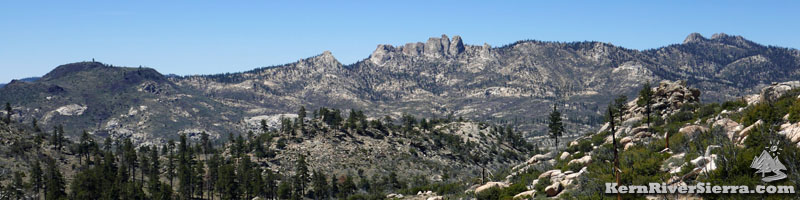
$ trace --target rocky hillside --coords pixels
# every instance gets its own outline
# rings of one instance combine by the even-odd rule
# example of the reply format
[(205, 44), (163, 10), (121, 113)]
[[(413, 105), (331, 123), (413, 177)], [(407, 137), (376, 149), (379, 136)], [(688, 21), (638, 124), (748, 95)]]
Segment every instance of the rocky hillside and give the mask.
[[(25, 124), (0, 122), (0, 184), (0, 197), (6, 197), (10, 194), (34, 198), (41, 194), (31, 186), (19, 183), (16, 178), (19, 173), (31, 175), (34, 163), (52, 162), (63, 176), (63, 183), (71, 184), (65, 191), (71, 195), (82, 195), (75, 189), (83, 186), (79, 184), (86, 174), (100, 173), (94, 170), (104, 162), (118, 162), (110, 167), (131, 170), (118, 176), (144, 182), (144, 173), (155, 173), (147, 177), (149, 181), (161, 180), (173, 190), (181, 189), (172, 180), (176, 171), (180, 174), (180, 166), (176, 169), (174, 163), (186, 158), (175, 156), (181, 152), (189, 154), (188, 158), (201, 169), (196, 176), (202, 179), (198, 183), (208, 184), (216, 180), (208, 177), (215, 176), (220, 160), (253, 169), (265, 175), (276, 176), (268, 179), (287, 185), (295, 181), (289, 178), (297, 176), (301, 157), (305, 168), (312, 169), (314, 173), (330, 174), (332, 184), (342, 179), (357, 180), (359, 185), (347, 189), (344, 182), (340, 199), (352, 195), (372, 195), (383, 196), (385, 192), (416, 191), (447, 185), (452, 189), (433, 190), (448, 195), (458, 195), (457, 190), (482, 180), (482, 175), (489, 177), (493, 172), (523, 161), (529, 152), (537, 152), (538, 148), (524, 141), (521, 133), (510, 128), (470, 121), (441, 118), (434, 119), (418, 118), (407, 114), (397, 121), (390, 118), (368, 119), (363, 112), (355, 111), (345, 118), (341, 116), (339, 110), (323, 108), (310, 113), (301, 112), (278, 117), (280, 129), (272, 129), (269, 121), (265, 118), (257, 122), (258, 130), (235, 136), (231, 134), (222, 142), (214, 144), (205, 132), (199, 135), (199, 142), (183, 141), (169, 141), (163, 146), (142, 144), (137, 148), (133, 146), (131, 138), (113, 139), (83, 135), (75, 141), (56, 136), (56, 132), (43, 131), (37, 124)], [(283, 192), (270, 191), (255, 195), (251, 192), (250, 196), (274, 196)], [(263, 184), (260, 180), (252, 182), (239, 180), (238, 184)], [(24, 178), (25, 183), (33, 184), (33, 179)], [(435, 193), (430, 192), (421, 196), (439, 196)], [(148, 195), (154, 196), (158, 193), (148, 189)], [(153, 160), (157, 167), (154, 171), (150, 166)], [(210, 190), (204, 188), (205, 195), (212, 194)], [(86, 194), (100, 194), (98, 190)], [(148, 186), (159, 184), (148, 181)], [(103, 184), (95, 181), (86, 184)], [(195, 196), (204, 196), (202, 191)], [(237, 175), (248, 176), (237, 171)]]
[[(773, 84), (762, 89), (760, 93), (720, 104), (716, 103), (700, 104), (699, 99), (700, 91), (694, 88), (688, 88), (683, 81), (671, 82), (665, 81), (652, 89), (653, 97), (651, 124), (646, 121), (646, 106), (639, 102), (639, 97), (627, 103), (620, 115), (616, 116), (614, 133), (610, 123), (606, 123), (595, 133), (578, 138), (562, 151), (554, 151), (530, 157), (527, 162), (514, 166), (506, 178), (478, 186), (466, 191), (488, 199), (500, 198), (504, 195), (515, 198), (534, 197), (552, 197), (570, 199), (616, 199), (616, 195), (603, 195), (605, 182), (615, 182), (613, 171), (613, 143), (619, 151), (620, 178), (623, 185), (645, 185), (650, 182), (663, 182), (669, 185), (693, 185), (701, 181), (718, 185), (750, 185), (763, 184), (758, 176), (753, 175), (756, 169), (750, 169), (753, 158), (773, 146), (780, 151), (777, 155), (787, 169), (788, 178), (773, 183), (777, 185), (795, 185), (800, 179), (800, 175), (792, 173), (800, 171), (800, 131), (795, 127), (800, 127), (800, 83), (796, 81)], [(680, 195), (670, 194), (641, 196), (624, 195), (623, 198), (671, 199), (692, 197), (711, 198), (732, 198), (724, 195)]]
[(302, 106), (310, 108), (326, 107), (364, 110), (378, 117), (385, 115), (398, 117), (405, 113), (429, 117), (452, 116), (501, 124), (512, 124), (532, 137), (545, 133), (545, 110), (557, 103), (565, 115), (568, 134), (577, 135), (597, 128), (602, 120), (601, 109), (608, 101), (620, 94), (631, 96), (644, 81), (686, 79), (687, 85), (706, 91), (701, 98), (704, 102), (721, 101), (754, 92), (774, 81), (781, 82), (798, 78), (800, 67), (800, 50), (756, 44), (741, 37), (719, 34), (706, 38), (698, 34), (690, 34), (683, 43), (644, 51), (633, 50), (600, 42), (549, 42), (526, 40), (498, 47), (487, 45), (467, 45), (460, 36), (431, 38), (425, 42), (409, 43), (401, 46), (379, 45), (369, 57), (354, 64), (343, 65), (329, 52), (284, 65), (260, 68), (244, 72), (201, 76), (165, 77), (152, 69), (115, 67), (95, 62), (86, 62), (63, 65), (33, 83), (15, 81), (0, 89), (0, 102), (10, 102), (16, 111), (15, 120), (28, 122), (37, 118), (45, 128), (64, 123), (67, 133), (73, 136), (84, 129), (97, 136), (132, 137), (138, 142), (163, 142), (163, 138), (176, 138), (179, 133), (197, 134), (204, 131), (216, 138), (229, 132), (241, 133), (247, 130), (247, 120), (290, 113)]

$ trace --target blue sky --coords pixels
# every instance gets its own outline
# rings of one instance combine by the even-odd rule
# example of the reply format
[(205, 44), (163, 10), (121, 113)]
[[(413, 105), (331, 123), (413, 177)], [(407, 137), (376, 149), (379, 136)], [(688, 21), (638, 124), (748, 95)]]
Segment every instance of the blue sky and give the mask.
[(758, 43), (795, 48), (800, 48), (799, 28), (800, 6), (796, 1), (582, 1), (405, 1), (129, 1), (3, 1), (0, 9), (0, 82), (32, 76), (41, 76), (60, 64), (94, 59), (107, 63), (122, 66), (145, 66), (154, 68), (165, 74), (208, 74), (243, 71), (259, 67), (288, 63), (329, 50), (342, 63), (349, 64), (368, 57), (378, 44), (401, 45), (408, 42), (425, 41), (431, 36), (461, 35), (465, 43), (480, 45), (485, 43), (498, 46), (525, 39), (552, 41), (600, 41), (635, 49), (649, 49), (681, 42), (689, 33), (698, 32), (707, 37), (719, 32), (743, 36)]

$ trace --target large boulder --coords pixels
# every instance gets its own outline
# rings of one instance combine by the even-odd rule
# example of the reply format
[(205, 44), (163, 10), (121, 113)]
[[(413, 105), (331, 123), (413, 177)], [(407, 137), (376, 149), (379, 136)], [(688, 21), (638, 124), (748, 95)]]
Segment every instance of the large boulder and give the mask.
[(712, 128), (721, 128), (732, 142), (733, 141), (736, 136), (736, 133), (742, 130), (744, 128), (740, 124), (728, 118), (721, 118), (721, 119), (714, 121), (712, 125)]
[(744, 142), (745, 139), (749, 134), (752, 131), (757, 127), (760, 126), (763, 122), (762, 120), (758, 120), (758, 121), (747, 127), (742, 130), (738, 135), (734, 136), (734, 137), (733, 141), (740, 144)]
[(425, 200), (443, 200), (443, 197), (441, 196), (431, 196), (433, 197), (429, 197)]
[(797, 143), (800, 142), (800, 123), (795, 123), (787, 126), (782, 126), (780, 132), (779, 130), (779, 134), (783, 135), (789, 140), (793, 143)]
[(527, 162), (529, 164), (533, 164), (542, 161), (546, 160), (550, 160), (554, 157), (555, 153), (556, 152), (549, 152), (545, 154), (538, 154), (531, 157)]
[(534, 190), (528, 190), (530, 191), (525, 191), (518, 194), (513, 197), (513, 199), (533, 199), (533, 198), (535, 195), (536, 191)]
[(546, 178), (548, 178), (554, 175), (561, 174), (561, 170), (555, 169), (554, 170), (550, 170), (545, 172), (539, 175), (541, 176), (537, 177), (540, 179), (548, 177)]
[(564, 160), (568, 158), (569, 158), (570, 154), (569, 152), (563, 152), (559, 158), (561, 159), (559, 160)]
[(591, 162), (591, 157), (590, 155), (586, 155), (582, 157), (581, 158), (572, 160), (568, 162), (568, 165), (577, 163), (578, 164), (585, 165)]
[(505, 188), (509, 186), (507, 183), (501, 182), (489, 182), (483, 185), (482, 185), (475, 189), (475, 193), (480, 193), (488, 189), (497, 187), (500, 188)]
[(546, 187), (545, 190), (546, 195), (547, 193), (547, 197), (552, 197), (558, 195), (563, 189), (563, 188), (560, 182), (556, 182), (551, 185)]
[(679, 133), (683, 134), (687, 137), (693, 137), (702, 133), (708, 132), (710, 130), (709, 129), (703, 126), (697, 125), (689, 125), (679, 129)]

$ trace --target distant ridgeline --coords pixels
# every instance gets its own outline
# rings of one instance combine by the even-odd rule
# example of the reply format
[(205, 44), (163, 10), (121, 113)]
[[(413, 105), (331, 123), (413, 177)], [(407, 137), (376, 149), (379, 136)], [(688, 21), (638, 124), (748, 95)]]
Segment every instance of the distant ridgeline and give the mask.
[(195, 135), (205, 131), (213, 138), (219, 138), (230, 132), (254, 131), (253, 119), (268, 118), (294, 112), (302, 106), (315, 109), (321, 107), (364, 110), (372, 118), (388, 115), (397, 119), (404, 113), (427, 117), (453, 116), (511, 126), (526, 133), (526, 137), (541, 136), (546, 134), (547, 112), (555, 104), (564, 115), (565, 134), (576, 136), (590, 132), (602, 123), (602, 108), (618, 95), (633, 96), (645, 81), (686, 80), (688, 85), (705, 92), (700, 99), (705, 102), (719, 102), (755, 92), (771, 83), (799, 79), (800, 55), (798, 50), (757, 44), (744, 38), (719, 33), (708, 39), (696, 33), (689, 35), (683, 43), (643, 51), (628, 49), (601, 42), (550, 42), (526, 40), (498, 47), (465, 44), (461, 37), (433, 37), (425, 42), (409, 43), (401, 46), (379, 45), (369, 57), (350, 65), (343, 65), (329, 52), (283, 65), (259, 68), (244, 72), (190, 76), (166, 76), (150, 68), (117, 67), (97, 62), (80, 62), (60, 66), (38, 80), (13, 82), (0, 89), (0, 102), (10, 102), (16, 111), (14, 118), (22, 123), (37, 119), (44, 128), (63, 124), (67, 135), (75, 138), (83, 129), (96, 136), (133, 139), (135, 143), (162, 143), (183, 133)]

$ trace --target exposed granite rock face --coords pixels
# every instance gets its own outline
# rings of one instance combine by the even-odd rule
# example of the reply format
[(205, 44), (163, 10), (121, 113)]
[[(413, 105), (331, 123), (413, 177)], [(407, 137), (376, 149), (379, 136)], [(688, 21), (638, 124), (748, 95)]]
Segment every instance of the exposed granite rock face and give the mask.
[(696, 42), (701, 42), (709, 40), (707, 39), (700, 34), (698, 33), (691, 33), (691, 34), (687, 36), (685, 40), (684, 39), (683, 44), (686, 44)]
[(772, 83), (770, 86), (764, 87), (759, 95), (759, 102), (773, 102), (775, 101), (784, 94), (792, 89), (800, 87), (800, 81), (790, 81), (788, 82), (776, 83)]
[(448, 50), (448, 54), (452, 56), (456, 56), (461, 53), (464, 52), (465, 48), (465, 47), (462, 40), (460, 36), (456, 35), (457, 36), (454, 36)]

